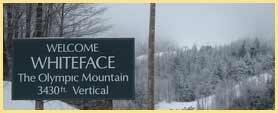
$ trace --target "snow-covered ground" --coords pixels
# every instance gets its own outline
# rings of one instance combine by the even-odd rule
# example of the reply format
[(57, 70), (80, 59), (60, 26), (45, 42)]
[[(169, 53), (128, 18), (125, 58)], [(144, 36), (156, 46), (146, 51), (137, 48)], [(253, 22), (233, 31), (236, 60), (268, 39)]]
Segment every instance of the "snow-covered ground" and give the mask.
[[(204, 105), (201, 105), (207, 109), (213, 109), (213, 103), (215, 99), (215, 95), (212, 95), (210, 96), (193, 101), (189, 102), (168, 102), (162, 101), (155, 105), (155, 109), (160, 110), (174, 110), (191, 109), (197, 109), (197, 105), (198, 103), (202, 103)], [(251, 82), (255, 84), (253, 85), (260, 83), (264, 83), (269, 80), (273, 78), (272, 77), (270, 74), (266, 73), (265, 73), (258, 76), (251, 77), (249, 78), (245, 81), (244, 82)], [(240, 82), (234, 86), (229, 90), (226, 92), (234, 91), (236, 91), (235, 92), (238, 98), (240, 95), (240, 89), (239, 87), (243, 82)]]
[(170, 109), (175, 110), (190, 109), (190, 108), (195, 109), (196, 109), (197, 105), (197, 101), (187, 102), (167, 102), (163, 101), (155, 105), (155, 109), (162, 110), (172, 110)]
[(167, 102), (163, 101), (155, 105), (155, 109), (160, 110), (182, 110), (186, 109), (191, 110), (196, 110), (197, 108), (197, 106), (198, 102), (202, 102), (203, 100), (203, 104), (206, 104), (202, 106), (205, 106), (206, 108), (210, 108), (212, 104), (213, 100), (215, 97), (216, 96), (213, 95), (203, 98), (193, 101), (187, 102)]
[[(29, 100), (11, 100), (11, 82), (7, 81), (4, 81), (4, 110), (34, 110), (35, 108), (35, 101)], [(52, 100), (44, 103), (44, 109), (53, 110), (77, 110), (77, 108), (75, 108), (69, 105), (68, 104), (58, 100)]]

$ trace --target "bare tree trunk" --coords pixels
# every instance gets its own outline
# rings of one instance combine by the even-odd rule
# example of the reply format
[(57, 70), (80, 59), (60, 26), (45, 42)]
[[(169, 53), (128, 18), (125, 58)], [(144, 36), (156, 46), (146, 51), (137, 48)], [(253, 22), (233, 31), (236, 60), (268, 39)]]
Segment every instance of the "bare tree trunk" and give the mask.
[(44, 18), (43, 31), (43, 36), (47, 37), (48, 35), (48, 30), (49, 16), (49, 5), (51, 4), (44, 4), (47, 6), (46, 10), (48, 11), (44, 12), (45, 14)]
[(26, 7), (26, 27), (25, 31), (26, 35), (25, 33), (25, 38), (30, 38), (31, 30), (31, 24), (32, 10), (32, 4), (27, 4)]
[(14, 27), (13, 26), (14, 32), (14, 38), (20, 38), (18, 37), (19, 33), (19, 29), (20, 25), (19, 27), (19, 21), (21, 17), (22, 14), (19, 10), (21, 9), (16, 9), (16, 6), (14, 6), (15, 10), (14, 15), (15, 15), (13, 19), (14, 19), (13, 23), (15, 24), (13, 25)]
[(19, 31), (19, 36), (20, 38), (24, 38), (24, 33), (26, 33), (22, 31), (24, 31), (24, 27), (25, 26), (21, 25)]
[(7, 33), (7, 35), (6, 40), (3, 40), (7, 42), (4, 45), (4, 51), (5, 49), (4, 53), (5, 61), (4, 59), (6, 66), (4, 70), (5, 75), (6, 73), (5, 78), (7, 80), (11, 80), (12, 72), (12, 57), (11, 59), (12, 55), (12, 49), (13, 45), (12, 40), (14, 36), (14, 31), (12, 9), (13, 11), (13, 6), (12, 4), (8, 4), (6, 5), (7, 13), (7, 31), (6, 31), (3, 33)]
[[(36, 14), (35, 33), (35, 37), (42, 37), (42, 17), (43, 13), (42, 8), (42, 3), (38, 3), (37, 5)], [(43, 100), (36, 100), (35, 105), (35, 109), (38, 110), (42, 110), (44, 109)]]
[(10, 68), (8, 58), (9, 57), (8, 54), (7, 46), (5, 45), (7, 45), (6, 42), (3, 44), (4, 50), (3, 54), (4, 60), (3, 59), (4, 67), (3, 71), (4, 77), (3, 75), (4, 80), (11, 80), (11, 76), (10, 78), (11, 74), (9, 77), (9, 72)]
[(35, 28), (35, 37), (42, 37), (42, 17), (43, 13), (42, 8), (42, 3), (38, 3), (36, 11), (36, 21), (35, 25), (36, 23)]
[(61, 38), (63, 36), (64, 22), (64, 4), (65, 6), (64, 2), (61, 7), (61, 16), (60, 14), (61, 18), (60, 16), (60, 22), (59, 35)]
[(149, 110), (153, 110), (154, 108), (154, 81), (155, 83), (154, 77), (154, 73), (155, 75), (154, 70), (154, 62), (155, 58), (154, 60), (155, 46), (155, 3), (151, 3), (150, 6), (150, 15), (149, 32), (149, 42), (148, 47), (149, 45), (148, 52), (148, 91), (149, 93), (148, 102), (149, 100), (148, 104)]
[[(12, 19), (13, 21), (12, 16), (12, 4), (8, 4), (6, 5), (7, 13), (7, 32), (3, 32), (6, 33), (7, 33), (6, 43), (5, 45), (7, 52), (6, 50), (6, 55), (8, 61), (10, 54), (8, 53), (11, 51), (9, 51), (12, 46), (12, 43), (11, 43), (13, 36), (13, 28)], [(9, 75), (10, 65), (9, 65), (10, 63), (8, 62), (7, 65), (8, 63), (7, 68), (8, 69), (7, 72), (9, 79), (11, 75)]]
[(52, 15), (53, 4), (48, 4), (48, 8), (47, 15), (46, 16), (47, 20), (45, 24), (45, 36), (51, 36), (50, 32), (51, 34), (52, 22), (53, 15), (52, 17), (53, 13)]

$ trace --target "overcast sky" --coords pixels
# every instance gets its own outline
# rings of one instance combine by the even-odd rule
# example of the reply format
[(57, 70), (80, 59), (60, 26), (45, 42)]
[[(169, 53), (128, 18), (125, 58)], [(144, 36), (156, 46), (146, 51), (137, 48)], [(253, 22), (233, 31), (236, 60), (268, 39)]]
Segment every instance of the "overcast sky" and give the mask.
[[(156, 11), (156, 40), (167, 38), (174, 41), (181, 46), (191, 46), (194, 44), (200, 45), (209, 44), (215, 45), (226, 44), (238, 39), (247, 37), (251, 38), (257, 36), (257, 37), (272, 38), (274, 39), (274, 4), (157, 4)], [(134, 37), (138, 40), (144, 39), (144, 40), (148, 39), (149, 10), (149, 4), (103, 4), (101, 5), (108, 8), (108, 9), (103, 16), (109, 20), (105, 22), (113, 25), (113, 29), (100, 36), (103, 37)]]

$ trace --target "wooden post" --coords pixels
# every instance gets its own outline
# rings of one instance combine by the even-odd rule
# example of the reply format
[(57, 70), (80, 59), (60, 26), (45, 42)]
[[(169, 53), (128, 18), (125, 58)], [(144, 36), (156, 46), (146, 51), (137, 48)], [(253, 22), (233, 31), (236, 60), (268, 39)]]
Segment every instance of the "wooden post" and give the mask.
[(43, 110), (44, 109), (44, 105), (43, 100), (36, 100), (35, 103), (35, 109), (38, 110)]
[(107, 108), (105, 109), (109, 110), (113, 110), (113, 100), (106, 100), (105, 103), (106, 101)]
[[(36, 14), (37, 12), (36, 16), (36, 20), (35, 25), (36, 23), (35, 30), (35, 37), (42, 37), (42, 22), (43, 16), (42, 18), (43, 12), (42, 7), (42, 3), (38, 3), (37, 5)], [(44, 109), (44, 105), (43, 100), (36, 100), (35, 103), (35, 110), (42, 110)]]
[(148, 51), (148, 94), (149, 92), (148, 97), (149, 95), (148, 100), (149, 101), (148, 104), (149, 110), (154, 110), (154, 81), (155, 83), (154, 76), (154, 61), (155, 45), (155, 3), (151, 3), (150, 6), (150, 13), (149, 30), (149, 34)]
[(81, 107), (80, 105), (80, 110), (113, 110), (113, 100), (99, 100), (94, 103), (95, 102), (90, 102), (89, 100), (85, 100), (85, 98), (82, 102)]

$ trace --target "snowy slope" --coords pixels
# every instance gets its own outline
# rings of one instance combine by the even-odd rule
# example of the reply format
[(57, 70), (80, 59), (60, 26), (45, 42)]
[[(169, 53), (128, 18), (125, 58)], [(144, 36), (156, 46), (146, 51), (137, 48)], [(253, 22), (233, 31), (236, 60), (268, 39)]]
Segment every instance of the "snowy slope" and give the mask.
[[(189, 109), (187, 108), (197, 109), (197, 106), (198, 102), (206, 105), (203, 106), (207, 109), (212, 109), (213, 103), (215, 99), (215, 95), (212, 95), (210, 96), (193, 101), (189, 102), (168, 102), (162, 101), (155, 105), (155, 109), (162, 110), (169, 110), (173, 109), (176, 110)], [(251, 82), (257, 84), (264, 82), (266, 82), (268, 80), (272, 79), (272, 76), (270, 74), (266, 73), (265, 73), (258, 76), (256, 76), (248, 78), (245, 82)], [(239, 87), (242, 82), (240, 82), (234, 86), (229, 90), (227, 92), (231, 91), (235, 91), (238, 98), (240, 95), (240, 91)]]
[[(4, 109), (7, 110), (34, 110), (35, 108), (35, 101), (27, 100), (11, 100), (11, 82), (8, 81), (4, 81)], [(57, 100), (52, 100), (44, 103), (44, 109), (53, 110), (75, 110), (77, 109), (61, 101)]]
[[(153, 54), (156, 56), (154, 57), (159, 57), (163, 55), (172, 55), (176, 54), (176, 51), (170, 51), (166, 52), (160, 52)], [(141, 56), (137, 56), (136, 59), (136, 60), (141, 61), (142, 60), (146, 60), (148, 56), (146, 55), (139, 55)]]

